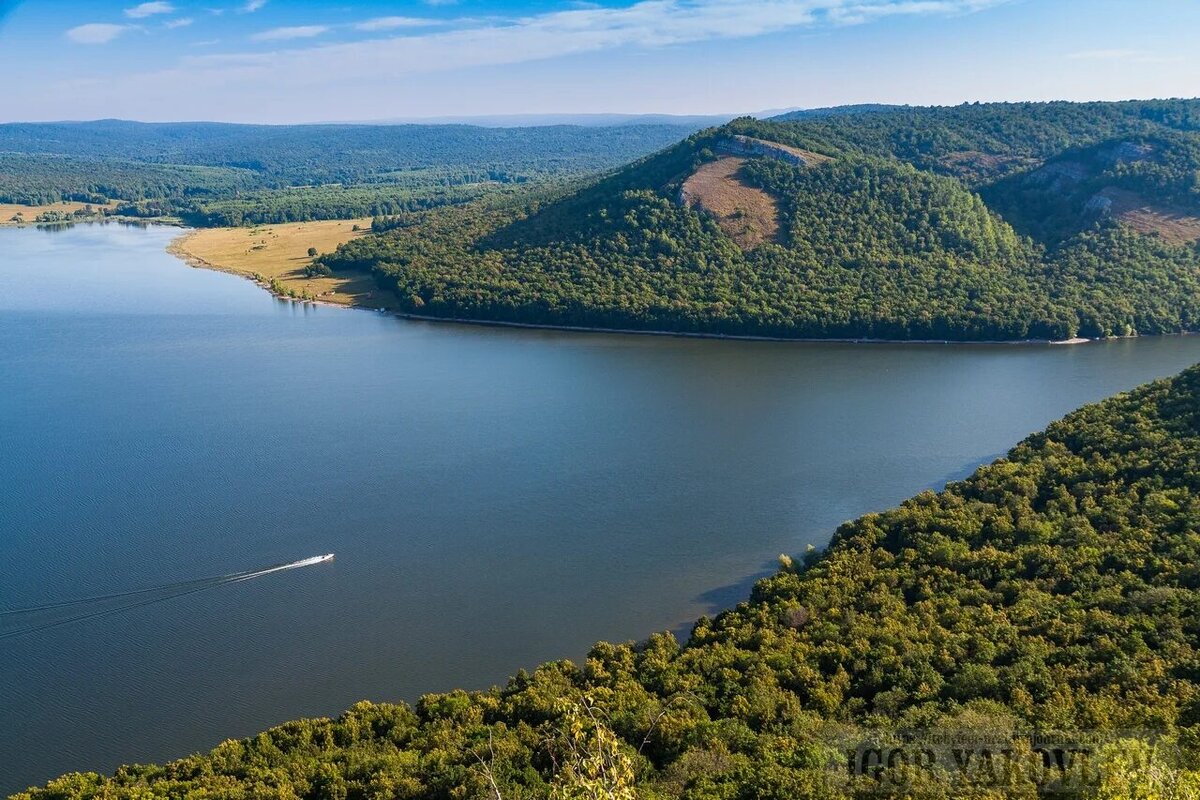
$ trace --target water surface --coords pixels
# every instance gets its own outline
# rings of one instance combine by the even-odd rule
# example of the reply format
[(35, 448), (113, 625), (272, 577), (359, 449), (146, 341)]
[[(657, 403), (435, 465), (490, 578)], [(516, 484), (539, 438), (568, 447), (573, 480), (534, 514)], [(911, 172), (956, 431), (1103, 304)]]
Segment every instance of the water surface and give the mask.
[(189, 268), (163, 251), (177, 230), (108, 225), (59, 231), (0, 229), (0, 607), (103, 593), (336, 552), (334, 564), (282, 573), (114, 616), (0, 641), (0, 793), (70, 770), (110, 770), (120, 763), (177, 757), (300, 715), (334, 715), (358, 699), (399, 700), (458, 686), (485, 687), (547, 659), (582, 656), (593, 641), (637, 639), (739, 600), (777, 554), (823, 544), (839, 522), (963, 475), (1072, 408), (1200, 362), (1200, 337), (1129, 340), (1081, 347), (791, 344), (585, 334), (415, 323), (374, 313), (282, 303), (239, 277)]

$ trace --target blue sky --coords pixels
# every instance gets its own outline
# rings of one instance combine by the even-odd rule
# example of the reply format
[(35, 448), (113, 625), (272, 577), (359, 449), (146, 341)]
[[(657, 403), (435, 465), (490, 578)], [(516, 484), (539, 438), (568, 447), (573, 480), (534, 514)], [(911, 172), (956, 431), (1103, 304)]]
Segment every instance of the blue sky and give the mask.
[(11, 121), (116, 117), (149, 120), (206, 119), (274, 123), (496, 114), (615, 112), (642, 113), (727, 113), (865, 102), (944, 104), (975, 100), (1110, 99), (1200, 95), (1200, 3), (1195, 0), (610, 0), (599, 2), (544, 0), (178, 0), (107, 2), (99, 0), (0, 0), (0, 118)]

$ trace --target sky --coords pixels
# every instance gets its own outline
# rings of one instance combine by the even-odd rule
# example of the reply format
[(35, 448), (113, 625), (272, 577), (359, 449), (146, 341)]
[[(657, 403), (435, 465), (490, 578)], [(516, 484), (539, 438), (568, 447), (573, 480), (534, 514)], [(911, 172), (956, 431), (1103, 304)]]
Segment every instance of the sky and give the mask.
[(964, 101), (1189, 97), (1200, 95), (1200, 0), (601, 0), (339, 0), (125, 0), (0, 0), (0, 121), (118, 118), (154, 121), (207, 120), (270, 123), (402, 119), (471, 115), (615, 113), (727, 114), (856, 103), (958, 104)]

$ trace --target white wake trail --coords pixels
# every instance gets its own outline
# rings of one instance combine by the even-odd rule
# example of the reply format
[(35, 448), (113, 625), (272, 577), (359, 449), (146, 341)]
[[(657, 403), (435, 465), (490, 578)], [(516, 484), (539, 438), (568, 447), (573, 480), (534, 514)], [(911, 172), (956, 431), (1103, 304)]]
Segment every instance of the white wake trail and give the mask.
[(292, 562), (241, 574), (231, 578), (229, 582), (238, 582), (260, 577), (271, 573), (313, 566), (332, 561), (335, 557), (333, 553), (311, 557)]
[(49, 603), (43, 605), (0, 611), (0, 617), (21, 615), (88, 604), (96, 604), (119, 599), (131, 600), (136, 597), (150, 594), (163, 595), (95, 611), (91, 611), (62, 619), (7, 632), (0, 632), (0, 640), (37, 632), (84, 620), (102, 617), (150, 605), (226, 585), (253, 579), (278, 572), (314, 566), (333, 561), (335, 555), (331, 553), (255, 570), (173, 583), (148, 588)]

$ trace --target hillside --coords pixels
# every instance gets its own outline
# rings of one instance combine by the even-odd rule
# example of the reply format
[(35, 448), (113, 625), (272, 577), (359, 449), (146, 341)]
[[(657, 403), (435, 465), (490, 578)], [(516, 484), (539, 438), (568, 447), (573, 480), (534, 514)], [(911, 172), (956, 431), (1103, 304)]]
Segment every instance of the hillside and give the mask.
[(1151, 136), (1125, 136), (1066, 151), (1031, 170), (993, 183), (983, 191), (989, 203), (1022, 231), (1044, 241), (1058, 242), (1104, 219), (1113, 219), (1140, 233), (1153, 233), (1171, 244), (1190, 244), (1200, 239), (1200, 136), (1161, 133)]
[[(1089, 731), (1094, 771), (1065, 796), (1099, 798), (1196, 797), (1200, 783), (1200, 701), (1200, 366), (1182, 374), (1080, 410), (1021, 443), (1003, 458), (939, 493), (923, 493), (897, 508), (843, 524), (827, 549), (783, 566), (733, 610), (697, 622), (685, 646), (666, 633), (635, 644), (597, 644), (582, 666), (560, 661), (514, 677), (503, 689), (424, 696), (414, 707), (360, 703), (338, 719), (301, 720), (166, 766), (127, 766), (113, 776), (71, 775), (16, 797), (23, 799), (173, 797), (633, 798), (752, 798), (947, 797), (957, 772), (920, 769), (849, 781), (844, 746), (887, 741), (891, 730), (963, 737), (1021, 750), (1024, 731)], [(981, 797), (1037, 797), (1035, 781), (1062, 778), (1034, 755), (1031, 773), (973, 771)]]
[[(412, 314), (538, 324), (774, 337), (971, 340), (1060, 339), (1189, 331), (1200, 317), (1200, 194), (1200, 135), (1195, 132), (1200, 101), (1127, 104), (1003, 104), (942, 109), (878, 108), (771, 121), (743, 120), (705, 131), (557, 200), (482, 205), (398, 218), (389, 233), (356, 241), (323, 260), (331, 269), (372, 270)], [(1080, 153), (1091, 153), (1089, 178), (1070, 184), (1040, 179)]]

